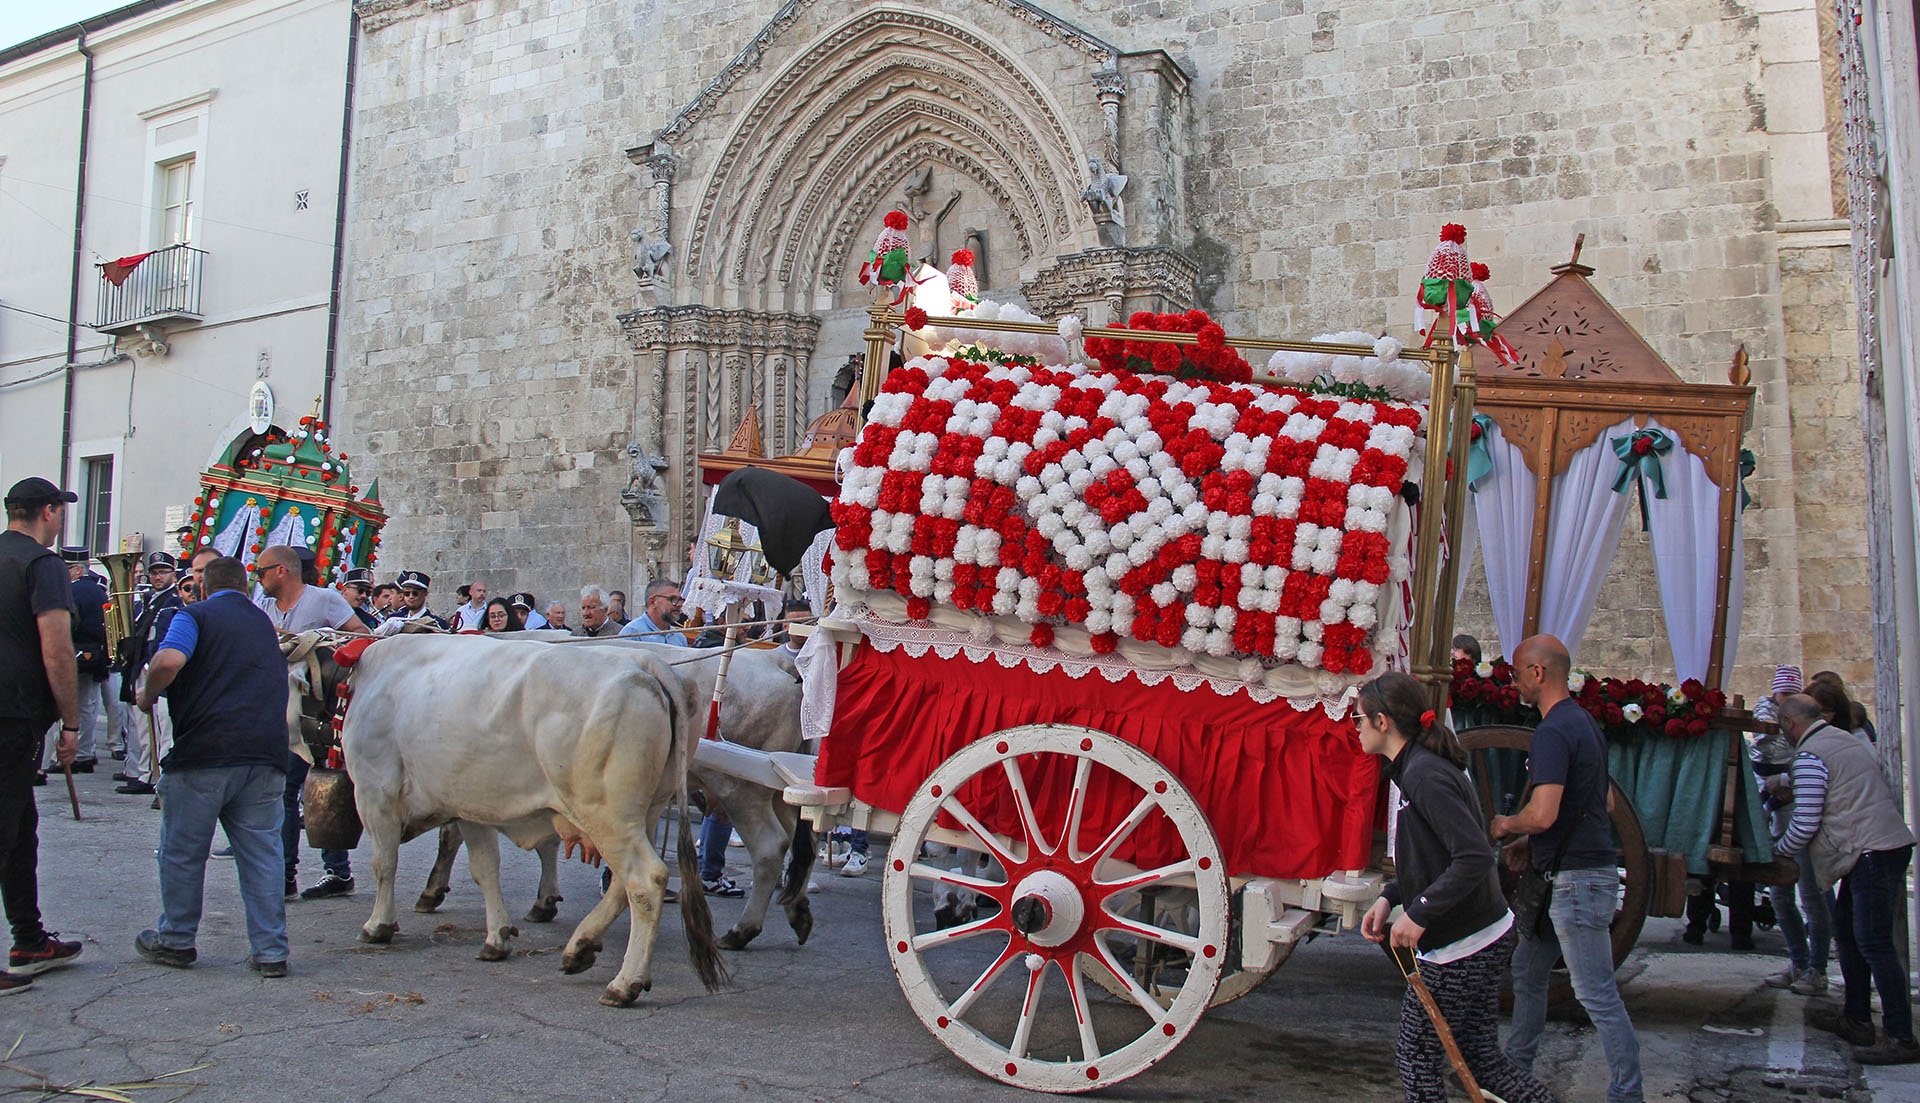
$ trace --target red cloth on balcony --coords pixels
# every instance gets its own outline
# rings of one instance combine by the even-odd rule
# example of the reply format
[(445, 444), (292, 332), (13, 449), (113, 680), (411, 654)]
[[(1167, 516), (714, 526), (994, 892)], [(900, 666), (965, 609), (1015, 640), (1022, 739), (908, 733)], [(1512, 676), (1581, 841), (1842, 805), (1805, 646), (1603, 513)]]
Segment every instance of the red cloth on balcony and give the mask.
[(121, 286), (125, 280), (144, 260), (153, 255), (153, 251), (123, 257), (96, 265), (100, 268), (103, 278), (116, 287)]
[[(958, 657), (949, 659), (862, 646), (839, 678), (831, 736), (824, 740), (815, 778), (822, 785), (843, 786), (874, 807), (898, 813), (939, 764), (970, 741), (1026, 723), (1076, 724), (1109, 733), (1150, 753), (1190, 789), (1215, 831), (1231, 874), (1310, 878), (1368, 865), (1377, 805), (1378, 761), (1361, 750), (1351, 720), (1331, 720), (1318, 708), (1301, 713), (1283, 700), (1261, 705), (1242, 695), (1222, 697), (1209, 688), (1181, 692), (1170, 680), (1148, 687), (1132, 677), (1113, 684), (1097, 672), (1076, 680), (1058, 670), (1046, 674)], [(1090, 849), (1130, 811), (1140, 792), (1097, 769), (1080, 842)], [(959, 800), (991, 829), (1019, 838), (1018, 819), (1004, 775), (997, 770), (959, 790)], [(1154, 814), (1114, 856), (1146, 869), (1176, 859), (1179, 853), (1171, 824)], [(1025, 772), (1043, 827), (1058, 831), (1073, 766), (1050, 778)]]

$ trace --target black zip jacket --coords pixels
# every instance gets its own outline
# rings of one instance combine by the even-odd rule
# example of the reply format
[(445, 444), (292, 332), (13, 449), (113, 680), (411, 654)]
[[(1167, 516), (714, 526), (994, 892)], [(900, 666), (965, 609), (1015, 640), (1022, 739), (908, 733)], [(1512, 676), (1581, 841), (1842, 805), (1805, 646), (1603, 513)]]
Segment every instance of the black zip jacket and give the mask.
[(1496, 923), (1508, 909), (1499, 879), (1496, 852), (1488, 837), (1476, 793), (1466, 772), (1421, 746), (1410, 742), (1387, 769), (1387, 776), (1400, 787), (1402, 799), (1396, 830), (1396, 877), (1383, 894), (1391, 906), (1402, 906), (1413, 920), (1427, 929), (1418, 946), (1423, 952), (1438, 949)]

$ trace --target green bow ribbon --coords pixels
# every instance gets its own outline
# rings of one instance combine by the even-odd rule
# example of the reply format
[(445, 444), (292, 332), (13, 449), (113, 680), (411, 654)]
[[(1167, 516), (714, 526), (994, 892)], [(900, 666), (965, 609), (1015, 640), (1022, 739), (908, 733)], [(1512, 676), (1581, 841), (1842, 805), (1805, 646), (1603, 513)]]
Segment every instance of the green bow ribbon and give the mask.
[(1487, 438), (1493, 430), (1495, 423), (1487, 414), (1474, 414), (1471, 424), (1479, 429), (1478, 437), (1470, 435), (1467, 463), (1467, 480), (1469, 489), (1477, 492), (1477, 484), (1491, 474), (1494, 467)]
[(1671, 451), (1674, 441), (1667, 433), (1650, 428), (1638, 430), (1626, 437), (1611, 439), (1613, 451), (1623, 466), (1613, 486), (1614, 493), (1625, 493), (1629, 486), (1641, 479), (1651, 481), (1656, 499), (1665, 500), (1666, 495), (1660, 457)]
[(1757, 458), (1751, 450), (1742, 448), (1739, 454), (1738, 475), (1740, 494), (1740, 508), (1743, 513), (1752, 503), (1752, 498), (1746, 486), (1746, 479), (1754, 473), (1757, 467)]
[(1425, 278), (1421, 280), (1422, 290), (1422, 301), (1425, 305), (1436, 308), (1444, 308), (1447, 304), (1447, 289), (1450, 282), (1454, 287), (1454, 295), (1456, 308), (1464, 312), (1472, 295), (1472, 284), (1470, 280), (1449, 280), (1442, 278)]

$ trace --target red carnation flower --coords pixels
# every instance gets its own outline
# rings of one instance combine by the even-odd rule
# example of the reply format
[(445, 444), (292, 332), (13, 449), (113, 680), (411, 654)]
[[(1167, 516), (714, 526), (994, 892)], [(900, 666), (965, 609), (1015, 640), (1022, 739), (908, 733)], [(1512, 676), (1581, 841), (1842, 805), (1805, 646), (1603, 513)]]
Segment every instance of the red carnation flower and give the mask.
[(1479, 262), (1471, 262), (1470, 267), (1470, 272), (1472, 279), (1479, 281), (1485, 281), (1490, 279), (1490, 269), (1486, 264)]
[(1636, 455), (1644, 456), (1652, 452), (1654, 447), (1653, 441), (1647, 437), (1638, 437), (1633, 441), (1632, 450)]
[[(1443, 226), (1440, 235), (1440, 240), (1460, 244), (1465, 243), (1467, 231), (1463, 224), (1448, 223)], [(904, 228), (904, 220), (901, 228)]]
[(930, 614), (932, 603), (925, 597), (911, 597), (907, 602), (907, 611), (910, 618), (916, 620), (926, 620)]
[(1093, 650), (1099, 654), (1111, 654), (1117, 649), (1119, 638), (1115, 633), (1108, 632), (1094, 634), (1091, 639)]
[(928, 316), (926, 311), (918, 307), (910, 307), (905, 313), (905, 324), (908, 329), (919, 330), (927, 324)]
[(951, 254), (950, 263), (955, 265), (970, 266), (975, 263), (975, 257), (972, 251), (968, 249), (960, 249)]
[(1034, 626), (1030, 635), (1030, 641), (1033, 646), (1041, 648), (1051, 647), (1054, 641), (1054, 628), (1049, 624), (1042, 623)]
[(909, 219), (904, 211), (894, 210), (887, 213), (883, 220), (886, 227), (897, 230), (904, 230), (908, 227)]

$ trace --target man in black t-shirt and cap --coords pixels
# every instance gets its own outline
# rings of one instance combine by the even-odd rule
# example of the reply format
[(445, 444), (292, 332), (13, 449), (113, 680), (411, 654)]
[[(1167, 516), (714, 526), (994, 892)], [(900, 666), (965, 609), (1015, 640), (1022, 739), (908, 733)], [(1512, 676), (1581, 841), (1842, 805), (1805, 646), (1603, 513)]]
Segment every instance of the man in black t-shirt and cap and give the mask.
[(44, 732), (56, 718), (62, 726), (55, 745), (56, 759), (67, 766), (76, 758), (80, 718), (72, 630), (72, 592), (65, 568), (49, 547), (65, 526), (65, 507), (78, 497), (36, 476), (17, 482), (4, 496), (8, 527), (0, 536), (0, 894), (13, 937), (7, 972), (0, 975), (0, 996), (31, 986), (33, 975), (74, 961), (81, 953), (81, 943), (61, 940), (42, 925), (37, 896), (37, 809), (31, 787)]

